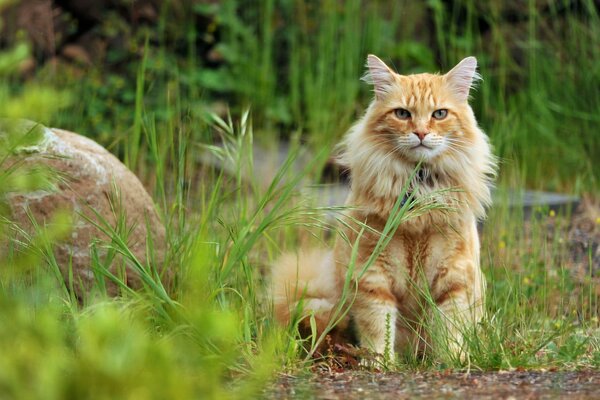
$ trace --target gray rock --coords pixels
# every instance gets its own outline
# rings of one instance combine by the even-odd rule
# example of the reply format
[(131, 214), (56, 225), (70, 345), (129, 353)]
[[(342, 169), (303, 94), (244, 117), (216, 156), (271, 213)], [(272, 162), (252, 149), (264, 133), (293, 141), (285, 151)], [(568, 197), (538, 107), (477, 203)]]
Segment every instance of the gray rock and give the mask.
[[(163, 269), (166, 251), (165, 229), (157, 214), (152, 200), (137, 177), (114, 156), (97, 143), (78, 134), (59, 129), (50, 129), (28, 122), (22, 122), (21, 135), (28, 129), (36, 129), (36, 140), (23, 141), (25, 145), (14, 147), (6, 162), (0, 164), (0, 168), (7, 169), (19, 162), (19, 168), (43, 168), (54, 171), (61, 176), (56, 185), (47, 185), (43, 188), (24, 192), (20, 191), (5, 194), (11, 218), (17, 226), (27, 234), (21, 234), (13, 230), (13, 245), (35, 231), (30, 216), (41, 226), (51, 222), (59, 211), (67, 213), (72, 219), (71, 231), (67, 238), (54, 244), (54, 255), (64, 279), (68, 281), (72, 269), (74, 291), (79, 298), (94, 284), (95, 278), (91, 266), (91, 247), (93, 242), (98, 242), (96, 247), (101, 260), (107, 263), (114, 274), (121, 276), (129, 287), (139, 288), (141, 284), (140, 278), (131, 266), (132, 262), (119, 255), (109, 260), (109, 253), (104, 245), (111, 240), (88, 219), (97, 223), (102, 221), (115, 228), (120, 220), (125, 222), (128, 248), (143, 265), (147, 262), (146, 251), (148, 235), (152, 238), (154, 261), (167, 282), (169, 273)], [(118, 294), (118, 286), (113, 282), (106, 279), (106, 286), (110, 295)], [(2, 125), (0, 123), (0, 141), (2, 141)]]

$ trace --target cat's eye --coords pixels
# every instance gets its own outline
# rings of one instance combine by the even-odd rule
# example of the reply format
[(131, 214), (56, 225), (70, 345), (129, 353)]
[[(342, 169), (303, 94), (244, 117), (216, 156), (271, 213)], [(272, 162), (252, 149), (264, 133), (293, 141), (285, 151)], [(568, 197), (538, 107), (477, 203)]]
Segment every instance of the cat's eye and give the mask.
[(443, 119), (447, 116), (448, 110), (446, 109), (438, 109), (433, 112), (432, 117), (439, 120)]
[(411, 117), (411, 113), (407, 110), (402, 108), (399, 108), (395, 110), (395, 114), (397, 118), (404, 120), (408, 119)]

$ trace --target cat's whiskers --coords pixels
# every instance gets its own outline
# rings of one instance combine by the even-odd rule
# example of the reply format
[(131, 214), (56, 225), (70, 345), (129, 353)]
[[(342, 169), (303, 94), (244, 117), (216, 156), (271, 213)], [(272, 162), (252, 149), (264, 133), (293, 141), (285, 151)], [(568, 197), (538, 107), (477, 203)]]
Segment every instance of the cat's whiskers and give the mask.
[(461, 139), (456, 137), (447, 136), (446, 135), (445, 140), (454, 144), (462, 145), (463, 146), (467, 146), (468, 143)]
[(456, 145), (451, 143), (447, 143), (446, 145), (446, 149), (447, 149), (454, 152), (457, 155), (463, 156), (464, 158), (466, 151), (467, 153), (468, 149), (467, 147), (460, 147), (460, 145)]
[(393, 145), (395, 148), (395, 144), (391, 141), (385, 143), (381, 142), (371, 142), (362, 144), (361, 149), (355, 153), (356, 159), (362, 158), (366, 155), (373, 154), (374, 150), (378, 150), (389, 151), (385, 146)]
[(403, 153), (403, 149), (400, 145), (396, 145), (392, 150), (388, 152), (381, 161), (383, 164), (383, 162), (387, 162), (387, 159), (393, 155), (397, 155), (399, 151), (400, 152)]
[(464, 154), (470, 149), (467, 147), (451, 143), (446, 143), (446, 146), (447, 148), (462, 154)]
[(448, 152), (448, 154), (446, 154), (454, 159), (463, 159), (467, 156), (466, 154), (467, 148), (458, 148), (454, 145), (453, 144), (449, 144), (445, 147)]
[(446, 136), (446, 140), (447, 148), (459, 154), (464, 155), (470, 151), (472, 146), (468, 146), (463, 140), (447, 137)]
[(391, 149), (387, 149), (387, 152), (383, 154), (383, 156), (377, 160), (377, 164), (382, 165), (384, 165), (391, 156), (396, 155), (403, 150), (399, 143), (396, 142), (392, 147)]
[(465, 151), (458, 149), (457, 149), (450, 146), (446, 149), (448, 150), (447, 156), (448, 156), (457, 161), (468, 159), (468, 157), (465, 152)]
[(398, 137), (391, 137), (387, 138), (385, 137), (381, 139), (379, 137), (377, 141), (362, 142), (361, 149), (355, 153), (356, 157), (360, 158), (367, 154), (371, 155), (374, 149), (386, 150), (386, 155), (389, 150), (386, 146), (392, 145), (392, 148), (395, 149), (398, 147)]

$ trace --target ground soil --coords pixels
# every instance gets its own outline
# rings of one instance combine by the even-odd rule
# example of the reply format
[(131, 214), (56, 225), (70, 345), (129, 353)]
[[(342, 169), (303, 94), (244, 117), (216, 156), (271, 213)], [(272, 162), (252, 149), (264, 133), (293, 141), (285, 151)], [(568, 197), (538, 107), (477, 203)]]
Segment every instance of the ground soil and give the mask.
[(265, 398), (282, 399), (399, 399), (452, 399), (456, 398), (467, 399), (554, 399), (558, 398), (579, 399), (600, 399), (600, 371), (554, 372), (529, 371), (499, 372), (483, 372), (462, 373), (458, 372), (396, 373), (377, 373), (362, 371), (348, 371), (339, 373), (316, 374), (306, 377), (281, 376), (276, 383), (265, 394)]

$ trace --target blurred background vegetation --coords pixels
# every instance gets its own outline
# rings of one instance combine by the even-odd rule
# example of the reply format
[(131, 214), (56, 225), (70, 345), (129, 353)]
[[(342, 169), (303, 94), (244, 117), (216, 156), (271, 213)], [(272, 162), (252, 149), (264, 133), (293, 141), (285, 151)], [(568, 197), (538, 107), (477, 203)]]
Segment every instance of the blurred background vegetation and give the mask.
[[(315, 146), (334, 144), (367, 105), (370, 97), (369, 89), (359, 81), (367, 53), (377, 54), (401, 72), (445, 71), (466, 55), (476, 55), (484, 79), (473, 99), (479, 123), (490, 136), (502, 161), (503, 178), (516, 186), (525, 182), (528, 188), (575, 192), (596, 191), (600, 151), (599, 119), (600, 99), (600, 24), (597, 1), (587, 0), (485, 2), (429, 0), (425, 2), (272, 0), (257, 1), (59, 0), (23, 0), (4, 10), (3, 46), (13, 45), (11, 62), (20, 61), (19, 70), (12, 74), (11, 85), (16, 92), (22, 91), (23, 83), (44, 85), (69, 93), (72, 100), (42, 122), (84, 133), (126, 157), (128, 142), (144, 140), (134, 120), (138, 114), (163, 126), (181, 122), (200, 127), (208, 110), (224, 114), (227, 107), (238, 110), (251, 105), (257, 139), (265, 143), (300, 132), (305, 141)], [(202, 135), (202, 129), (193, 129), (192, 135)], [(139, 160), (127, 160), (131, 166)], [(25, 114), (35, 118), (35, 111)]]
[[(600, 169), (600, 3), (592, 0), (536, 1), (429, 1), (197, 0), (0, 0), (0, 117), (20, 117), (81, 133), (101, 143), (128, 165), (148, 187), (164, 222), (178, 285), (169, 295), (149, 287), (114, 300), (96, 293), (83, 301), (72, 298), (45, 261), (51, 242), (62, 233), (43, 226), (32, 240), (31, 252), (0, 259), (0, 315), (11, 324), (0, 325), (0, 397), (41, 398), (255, 398), (276, 370), (302, 370), (306, 353), (294, 326), (286, 330), (274, 326), (266, 293), (265, 270), (284, 248), (305, 240), (298, 226), (328, 242), (328, 224), (321, 208), (308, 206), (294, 188), (305, 175), (316, 181), (333, 146), (368, 104), (371, 90), (359, 81), (367, 53), (375, 53), (402, 73), (445, 71), (469, 54), (477, 57), (484, 80), (472, 97), (479, 124), (488, 133), (501, 160), (500, 188), (535, 189), (597, 194)], [(526, 223), (521, 212), (498, 201), (483, 232), (482, 263), (489, 285), (488, 316), (472, 346), (472, 366), (486, 370), (514, 368), (599, 368), (600, 342), (597, 335), (600, 285), (597, 255), (584, 245), (578, 271), (570, 269), (568, 233), (571, 222), (539, 208)], [(246, 179), (252, 174), (252, 141), (266, 148), (283, 140), (292, 142), (292, 152), (267, 189)], [(7, 174), (0, 174), (0, 242), (11, 234), (2, 200), (18, 186), (8, 186)], [(204, 163), (207, 149), (235, 167), (227, 173)], [(291, 162), (304, 148), (314, 161), (304, 171), (294, 171)], [(116, 232), (104, 245), (122, 252)], [(434, 368), (461, 367), (429, 359), (424, 364)], [(599, 235), (600, 215), (584, 221)], [(423, 360), (411, 360), (403, 367), (423, 369)], [(27, 189), (36, 183), (10, 178)], [(0, 168), (7, 156), (0, 148)]]

